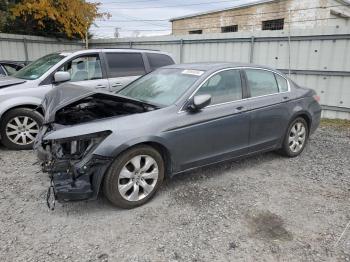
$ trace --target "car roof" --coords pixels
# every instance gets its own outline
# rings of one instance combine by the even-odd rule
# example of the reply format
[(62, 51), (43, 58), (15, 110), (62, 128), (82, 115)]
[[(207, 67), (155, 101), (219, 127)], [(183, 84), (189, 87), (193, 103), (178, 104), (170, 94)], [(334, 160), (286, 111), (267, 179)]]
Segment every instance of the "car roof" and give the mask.
[(227, 68), (245, 67), (249, 67), (262, 69), (266, 69), (279, 72), (278, 71), (278, 70), (268, 67), (254, 64), (245, 63), (233, 62), (205, 62), (201, 63), (192, 63), (176, 64), (167, 66), (164, 68), (183, 69), (188, 69), (204, 71), (214, 71)]
[(131, 53), (151, 53), (164, 54), (170, 56), (172, 55), (166, 52), (156, 50), (144, 49), (123, 48), (102, 48), (100, 49), (89, 49), (69, 50), (64, 50), (60, 52), (55, 52), (57, 53), (67, 55), (65, 56), (76, 54), (85, 54), (101, 52), (112, 52)]

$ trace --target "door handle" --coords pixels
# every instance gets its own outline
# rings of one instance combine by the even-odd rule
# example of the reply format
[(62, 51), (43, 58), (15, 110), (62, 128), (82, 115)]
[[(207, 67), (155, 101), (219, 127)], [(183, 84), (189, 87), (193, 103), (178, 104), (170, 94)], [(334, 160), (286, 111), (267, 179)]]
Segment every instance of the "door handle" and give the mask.
[(245, 108), (242, 106), (238, 106), (236, 109), (240, 111)]
[(121, 83), (115, 83), (111, 86), (114, 87), (120, 87), (124, 85)]
[(97, 88), (107, 88), (107, 86), (100, 84), (95, 87)]
[(290, 99), (288, 98), (290, 97), (286, 96), (282, 98), (285, 100)]

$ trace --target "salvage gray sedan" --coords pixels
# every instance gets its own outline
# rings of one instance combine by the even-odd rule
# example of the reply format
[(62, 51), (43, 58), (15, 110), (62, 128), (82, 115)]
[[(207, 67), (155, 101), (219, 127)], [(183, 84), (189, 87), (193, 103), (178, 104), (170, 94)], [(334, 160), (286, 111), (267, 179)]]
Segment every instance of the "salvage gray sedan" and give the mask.
[(319, 125), (321, 110), (314, 90), (300, 87), (281, 73), (272, 69), (258, 66), (226, 63), (208, 63), (206, 64), (186, 64), (163, 67), (137, 80), (115, 94), (107, 93), (69, 84), (52, 90), (46, 97), (42, 106), (45, 113), (45, 123), (37, 139), (35, 147), (43, 164), (43, 170), (49, 173), (52, 178), (51, 196), (60, 201), (96, 199), (101, 188), (108, 199), (114, 204), (123, 208), (131, 208), (142, 205), (150, 199), (159, 188), (166, 177), (191, 169), (260, 152), (275, 150), (289, 157), (295, 157), (303, 151), (309, 136)]

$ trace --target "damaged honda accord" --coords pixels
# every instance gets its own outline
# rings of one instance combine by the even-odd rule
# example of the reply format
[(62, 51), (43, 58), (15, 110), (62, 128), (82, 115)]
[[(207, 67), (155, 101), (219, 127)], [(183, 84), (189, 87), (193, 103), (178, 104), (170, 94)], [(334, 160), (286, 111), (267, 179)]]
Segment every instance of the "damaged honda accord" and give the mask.
[(96, 199), (101, 190), (112, 204), (124, 208), (133, 208), (146, 203), (160, 187), (165, 178), (184, 171), (231, 159), (262, 152), (275, 150), (289, 157), (298, 156), (304, 149), (309, 136), (315, 131), (319, 124), (321, 113), (319, 98), (313, 90), (300, 87), (279, 71), (260, 66), (226, 63), (199, 63), (167, 66), (159, 69), (133, 82), (115, 94), (91, 89), (71, 84), (66, 84), (51, 91), (43, 101), (44, 124), (36, 139), (35, 147), (44, 171), (50, 173), (51, 183), (49, 191), (53, 200), (63, 201)]

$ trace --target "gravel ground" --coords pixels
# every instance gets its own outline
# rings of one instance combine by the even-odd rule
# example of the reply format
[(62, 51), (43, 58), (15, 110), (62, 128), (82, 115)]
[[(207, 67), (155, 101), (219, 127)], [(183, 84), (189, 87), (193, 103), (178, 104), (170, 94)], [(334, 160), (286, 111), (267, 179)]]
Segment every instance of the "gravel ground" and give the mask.
[(323, 127), (313, 135), (303, 155), (293, 159), (284, 158), (274, 153), (259, 155), (244, 160), (228, 162), (179, 175), (168, 181), (151, 202), (142, 207), (131, 210), (123, 210), (113, 207), (102, 196), (98, 201), (58, 204), (55, 211), (48, 211), (45, 202), (45, 194), (49, 182), (47, 176), (40, 172), (38, 165), (32, 165), (36, 160), (33, 152), (13, 152), (0, 148), (0, 261), (188, 261), (350, 261), (350, 228), (343, 232), (350, 219), (350, 131)]

